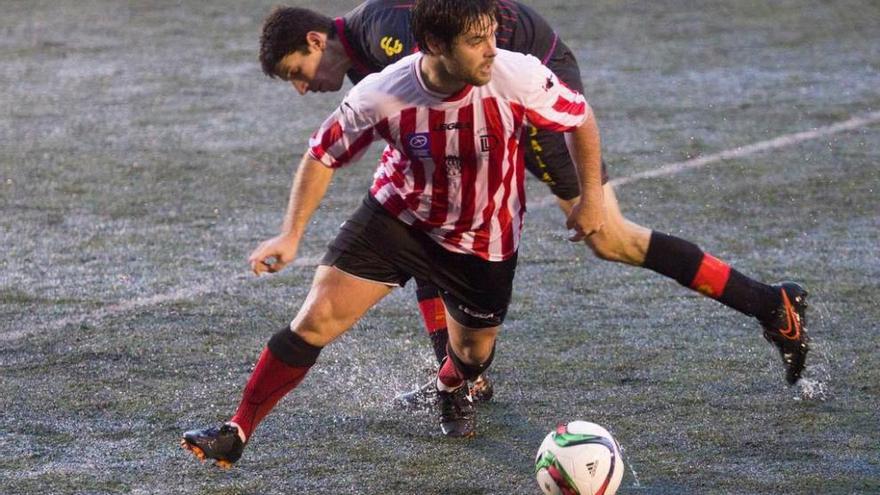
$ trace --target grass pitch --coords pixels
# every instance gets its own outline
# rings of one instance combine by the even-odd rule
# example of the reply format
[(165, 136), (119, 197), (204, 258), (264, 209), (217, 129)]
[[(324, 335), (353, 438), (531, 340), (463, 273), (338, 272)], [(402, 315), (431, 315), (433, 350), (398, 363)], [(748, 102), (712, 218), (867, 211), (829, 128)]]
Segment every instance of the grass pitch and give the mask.
[[(0, 18), (0, 426), (0, 494), (208, 493), (537, 494), (531, 462), (542, 437), (559, 421), (585, 419), (608, 426), (625, 449), (626, 474), (619, 494), (680, 494), (879, 493), (880, 489), (878, 320), (880, 220), (880, 124), (661, 178), (632, 182), (617, 190), (626, 215), (639, 223), (688, 238), (740, 270), (762, 280), (797, 279), (811, 290), (810, 329), (814, 339), (804, 387), (786, 388), (778, 358), (761, 337), (758, 325), (651, 272), (597, 261), (584, 248), (567, 243), (560, 215), (542, 184), (529, 183), (530, 206), (514, 298), (493, 369), (497, 399), (479, 409), (479, 438), (464, 443), (440, 437), (431, 414), (397, 412), (386, 404), (394, 393), (424, 379), (433, 362), (410, 287), (394, 293), (324, 354), (310, 376), (262, 424), (238, 467), (226, 473), (199, 464), (175, 445), (182, 430), (228, 418), (260, 349), (273, 331), (290, 319), (309, 286), (315, 259), (366, 190), (377, 150), (338, 175), (300, 250), (302, 264), (272, 278), (250, 279), (244, 259), (257, 242), (277, 231), (294, 167), (310, 133), (342, 95), (298, 97), (289, 87), (261, 75), (256, 59), (259, 25), (271, 2), (5, 1)], [(625, 177), (677, 161), (827, 125), (880, 109), (880, 8), (875, 1), (663, 2), (554, 0), (535, 4), (576, 52), (600, 124), (611, 177)], [(333, 0), (305, 4), (337, 15), (355, 4)]]

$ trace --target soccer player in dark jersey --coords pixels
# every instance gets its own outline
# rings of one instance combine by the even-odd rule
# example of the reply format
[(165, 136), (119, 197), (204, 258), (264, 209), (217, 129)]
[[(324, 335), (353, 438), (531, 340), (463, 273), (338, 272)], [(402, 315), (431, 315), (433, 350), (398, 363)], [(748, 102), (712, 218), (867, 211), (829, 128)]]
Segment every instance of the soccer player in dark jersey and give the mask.
[[(764, 284), (745, 275), (686, 240), (638, 225), (622, 216), (612, 185), (608, 185), (603, 163), (604, 229), (584, 240), (587, 246), (601, 259), (647, 268), (718, 301), (746, 315), (757, 318), (764, 330), (763, 336), (776, 346), (782, 357), (788, 383), (793, 384), (800, 378), (808, 348), (808, 339), (805, 329), (806, 291), (797, 284), (789, 282), (773, 285)], [(354, 83), (419, 48), (410, 29), (412, 0), (369, 0), (343, 16), (334, 19), (307, 9), (286, 7), (275, 9), (264, 22), (260, 56), (263, 71), (268, 75), (290, 82), (299, 93), (337, 91), (347, 75)], [(510, 0), (499, 0), (497, 47), (532, 55), (545, 63), (565, 85), (583, 93), (579, 67), (572, 53), (546, 21), (529, 7)], [(575, 171), (562, 134), (531, 128), (524, 161), (528, 170), (549, 185), (567, 216), (578, 200), (579, 190)], [(426, 328), (431, 335), (438, 361), (444, 357), (446, 335), (442, 304), (434, 288), (426, 284), (419, 284), (417, 292)], [(421, 390), (432, 391), (430, 382)]]
[(272, 336), (260, 356), (233, 417), (221, 426), (185, 432), (181, 445), (200, 457), (214, 459), (226, 467), (237, 461), (258, 424), (283, 396), (296, 387), (315, 363), (322, 348), (343, 334), (371, 307), (411, 277), (427, 279), (441, 291), (449, 330), (447, 353), (435, 381), (441, 431), (447, 436), (468, 437), (475, 435), (475, 411), (465, 385), (491, 365), (496, 339), (509, 305), (525, 211), (525, 179), (522, 141), (526, 124), (568, 134), (582, 194), (566, 223), (578, 239), (594, 235), (603, 228), (601, 164), (598, 127), (585, 97), (561, 83), (555, 74), (534, 57), (495, 48), (496, 10), (494, 0), (417, 0), (413, 12), (413, 30), (423, 48), (358, 83), (313, 135), (293, 181), (282, 233), (262, 243), (250, 258), (254, 272), (280, 269), (294, 258), (306, 226), (328, 188), (335, 170), (359, 160), (373, 140), (387, 143), (368, 193), (362, 204), (341, 227), (317, 268), (311, 289), (294, 320)]

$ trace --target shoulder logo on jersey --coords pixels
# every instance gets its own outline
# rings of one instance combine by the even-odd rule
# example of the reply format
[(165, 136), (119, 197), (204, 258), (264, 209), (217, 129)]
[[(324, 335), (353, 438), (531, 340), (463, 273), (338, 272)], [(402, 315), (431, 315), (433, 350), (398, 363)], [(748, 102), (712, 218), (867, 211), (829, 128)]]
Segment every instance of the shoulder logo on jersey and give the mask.
[(388, 57), (392, 57), (402, 52), (403, 48), (402, 42), (398, 39), (391, 36), (384, 36), (380, 41), (380, 46)]
[(426, 132), (421, 132), (419, 133), (410, 133), (405, 138), (405, 142), (408, 154), (412, 157), (421, 158), (431, 158), (430, 149), (430, 133)]
[(553, 78), (551, 77), (547, 77), (545, 83), (541, 88), (545, 91), (549, 91), (554, 85)]

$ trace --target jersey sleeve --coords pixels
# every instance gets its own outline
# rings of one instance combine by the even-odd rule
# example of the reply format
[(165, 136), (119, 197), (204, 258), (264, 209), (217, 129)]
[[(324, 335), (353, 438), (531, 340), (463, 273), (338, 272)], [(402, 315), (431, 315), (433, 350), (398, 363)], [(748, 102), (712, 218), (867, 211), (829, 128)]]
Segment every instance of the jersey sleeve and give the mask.
[(358, 160), (364, 153), (371, 143), (379, 137), (375, 131), (375, 111), (359, 93), (353, 90), (344, 98), (342, 102), (309, 139), (309, 155), (330, 168), (338, 168)]
[(539, 62), (535, 57), (525, 57), (529, 67), (523, 72), (530, 75), (523, 79), (522, 98), (526, 119), (535, 127), (556, 132), (568, 132), (579, 126), (587, 120), (588, 116), (586, 99), (582, 94), (568, 87), (548, 68)]

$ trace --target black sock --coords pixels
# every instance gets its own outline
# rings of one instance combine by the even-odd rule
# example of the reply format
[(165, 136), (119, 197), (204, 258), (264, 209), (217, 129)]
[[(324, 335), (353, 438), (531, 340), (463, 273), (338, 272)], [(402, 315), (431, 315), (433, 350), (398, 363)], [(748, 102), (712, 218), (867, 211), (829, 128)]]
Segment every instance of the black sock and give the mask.
[(747, 315), (756, 317), (760, 320), (767, 320), (773, 317), (775, 311), (781, 303), (781, 297), (777, 290), (772, 287), (745, 276), (722, 261), (704, 252), (697, 245), (685, 240), (653, 230), (643, 266), (675, 280), (680, 284), (719, 301), (727, 306)]

